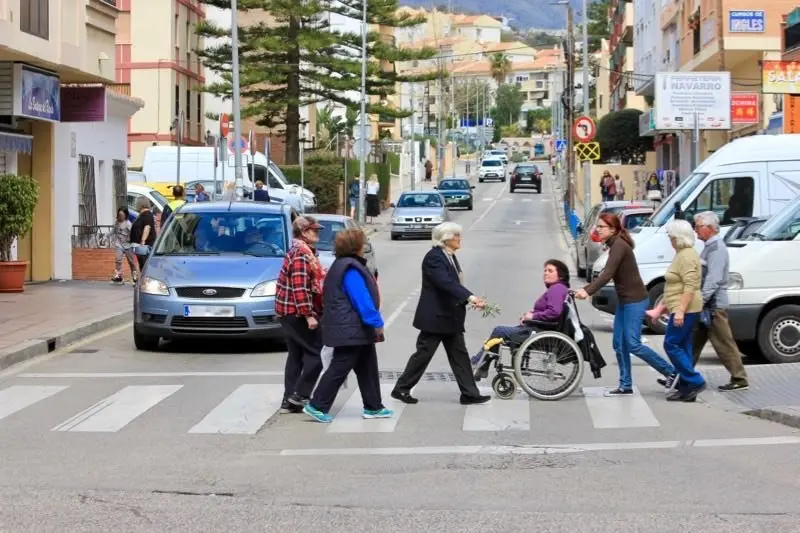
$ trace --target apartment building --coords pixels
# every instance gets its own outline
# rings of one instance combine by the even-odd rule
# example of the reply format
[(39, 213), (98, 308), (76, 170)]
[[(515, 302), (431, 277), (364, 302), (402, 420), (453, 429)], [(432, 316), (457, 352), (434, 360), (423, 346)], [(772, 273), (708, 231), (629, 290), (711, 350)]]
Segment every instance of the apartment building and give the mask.
[(204, 5), (198, 0), (164, 0), (154, 1), (114, 0), (118, 3), (119, 15), (117, 23), (116, 56), (116, 90), (144, 100), (145, 108), (131, 119), (128, 137), (131, 166), (141, 166), (147, 147), (154, 145), (175, 145), (180, 132), (181, 145), (205, 145), (205, 94), (201, 89), (205, 82), (205, 73), (197, 52), (204, 44), (194, 30), (195, 26), (206, 18)]
[(763, 132), (767, 134), (800, 133), (800, 100), (798, 84), (795, 80), (797, 69), (800, 59), (800, 7), (784, 15), (781, 22), (782, 49), (781, 60), (777, 61), (764, 62), (762, 70), (762, 92), (765, 99), (771, 99), (775, 110), (766, 118), (767, 122)]
[(611, 32), (608, 44), (609, 61), (608, 66), (609, 99), (608, 106), (609, 112), (630, 108), (643, 110), (645, 106), (644, 99), (636, 94), (634, 81), (638, 74), (635, 70), (634, 31), (634, 4), (628, 0), (611, 0), (609, 11), (609, 17), (611, 21)]
[(601, 39), (600, 47), (599, 51), (595, 54), (595, 60), (599, 67), (596, 82), (595, 113), (595, 119), (598, 121), (610, 112), (609, 106), (610, 98), (610, 82), (609, 78), (610, 70), (610, 64), (609, 43), (607, 39)]
[(130, 116), (141, 107), (141, 102), (106, 90), (105, 84), (113, 82), (115, 75), (115, 25), (119, 12), (116, 0), (1, 0), (0, 5), (0, 174), (6, 173), (31, 175), (39, 184), (39, 200), (34, 214), (32, 231), (16, 243), (12, 254), (19, 260), (28, 262), (27, 280), (39, 281), (68, 276), (71, 257), (71, 235), (74, 227), (86, 227), (112, 223), (116, 203), (126, 195), (125, 174), (127, 154), (125, 127)]

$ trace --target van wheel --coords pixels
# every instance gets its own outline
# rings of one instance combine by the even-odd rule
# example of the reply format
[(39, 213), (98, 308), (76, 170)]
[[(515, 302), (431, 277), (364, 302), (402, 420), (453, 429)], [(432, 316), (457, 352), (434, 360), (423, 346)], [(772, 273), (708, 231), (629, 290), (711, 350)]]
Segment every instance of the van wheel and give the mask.
[(158, 337), (147, 336), (142, 334), (134, 327), (134, 331), (133, 333), (134, 339), (134, 343), (137, 350), (146, 351), (154, 351), (158, 350), (159, 346), (160, 338)]
[[(660, 282), (652, 287), (648, 292), (649, 300), (649, 305), (648, 309), (652, 309), (663, 301), (664, 282)], [(666, 331), (668, 319), (664, 317), (660, 317), (658, 320), (653, 321), (648, 318), (645, 318), (648, 327), (654, 334), (663, 335)]]
[(782, 305), (772, 310), (765, 315), (758, 328), (758, 344), (765, 358), (772, 363), (800, 363), (800, 305)]

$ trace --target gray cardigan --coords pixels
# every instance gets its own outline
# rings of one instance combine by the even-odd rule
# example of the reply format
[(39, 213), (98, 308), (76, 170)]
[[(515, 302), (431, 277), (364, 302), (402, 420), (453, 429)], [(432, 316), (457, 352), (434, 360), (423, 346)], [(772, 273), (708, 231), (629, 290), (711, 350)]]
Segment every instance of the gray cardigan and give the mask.
[(701, 290), (704, 306), (708, 306), (713, 298), (713, 307), (720, 308), (725, 308), (729, 307), (727, 288), (729, 273), (729, 255), (726, 245), (720, 236), (716, 235), (707, 241), (700, 256), (703, 267), (704, 276)]

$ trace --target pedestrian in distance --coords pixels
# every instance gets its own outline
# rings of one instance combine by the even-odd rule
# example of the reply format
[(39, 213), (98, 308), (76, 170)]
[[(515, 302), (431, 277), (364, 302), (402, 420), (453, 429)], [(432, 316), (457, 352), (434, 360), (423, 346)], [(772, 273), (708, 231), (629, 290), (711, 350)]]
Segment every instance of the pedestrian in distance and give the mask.
[(728, 319), (729, 300), (727, 290), (727, 282), (729, 275), (729, 256), (727, 248), (720, 235), (720, 219), (712, 210), (694, 215), (696, 236), (706, 244), (700, 255), (703, 271), (701, 294), (703, 299), (703, 312), (706, 320), (699, 320), (694, 332), (693, 351), (693, 359), (695, 366), (706, 343), (710, 340), (719, 358), (732, 377), (729, 382), (718, 387), (721, 392), (748, 390), (749, 386), (748, 377), (742, 362), (742, 358), (732, 333)]
[(337, 232), (334, 245), (335, 259), (326, 276), (323, 291), (325, 311), (322, 316), (322, 337), (325, 345), (333, 348), (332, 360), (303, 411), (318, 422), (327, 423), (331, 422), (330, 410), (345, 379), (351, 370), (355, 372), (363, 403), (362, 417), (366, 419), (389, 418), (394, 414), (382, 404), (376, 347), (376, 342), (384, 341), (384, 322), (380, 313), (380, 297), (376, 281), (368, 269), (364, 251), (367, 241), (365, 234), (361, 229), (350, 229)]
[(665, 284), (662, 303), (646, 313), (653, 320), (657, 319), (666, 311), (670, 313), (664, 340), (664, 349), (677, 370), (678, 376), (668, 376), (662, 383), (669, 389), (678, 388), (666, 398), (670, 401), (694, 402), (699, 392), (706, 388), (706, 382), (694, 367), (692, 333), (703, 308), (703, 300), (700, 292), (702, 272), (700, 257), (694, 247), (696, 239), (694, 230), (686, 220), (676, 219), (667, 224), (665, 230), (676, 253), (665, 274)]
[(284, 332), (288, 350), (284, 373), (284, 393), (281, 409), (282, 413), (300, 413), (308, 401), (322, 369), (321, 353), (322, 345), (319, 323), (323, 312), (323, 286), (325, 271), (316, 254), (314, 247), (319, 240), (319, 231), (322, 227), (313, 217), (299, 216), (294, 221), (292, 227), (293, 235), (292, 244), (284, 259), (277, 281), (275, 300), (275, 311)]
[(264, 188), (264, 183), (258, 179), (255, 184), (255, 189), (253, 192), (253, 201), (267, 203), (271, 202), (271, 199), (268, 190)]
[(139, 266), (139, 272), (143, 270), (151, 249), (156, 239), (155, 219), (151, 209), (151, 205), (150, 200), (143, 196), (140, 196), (136, 199), (135, 206), (138, 216), (131, 226), (130, 235), (130, 241)]
[(161, 216), (161, 228), (165, 228), (170, 216), (182, 206), (186, 203), (184, 187), (180, 185), (175, 185), (172, 189), (173, 199), (165, 206)]
[(112, 280), (115, 283), (123, 283), (123, 275), (122, 268), (123, 258), (127, 261), (131, 275), (132, 280), (135, 284), (138, 278), (138, 266), (131, 242), (130, 236), (132, 225), (127, 207), (120, 207), (117, 212), (117, 217), (113, 232), (113, 239), (115, 251), (115, 271)]
[(676, 372), (674, 367), (653, 350), (641, 342), (642, 323), (649, 303), (648, 292), (641, 278), (633, 251), (633, 241), (626, 229), (622, 227), (619, 217), (611, 213), (602, 213), (595, 226), (600, 239), (609, 249), (608, 260), (602, 272), (589, 284), (575, 292), (575, 297), (579, 299), (587, 299), (613, 279), (618, 301), (614, 317), (612, 345), (616, 355), (620, 375), (618, 387), (606, 393), (610, 396), (633, 395), (633, 389), (631, 363), (631, 353), (643, 360), (666, 378), (673, 379)]
[(411, 395), (411, 389), (419, 382), (440, 344), (443, 344), (452, 370), (461, 392), (460, 402), (465, 405), (485, 403), (490, 400), (490, 396), (481, 395), (474, 378), (469, 354), (465, 342), (464, 335), (467, 303), (480, 310), (487, 305), (483, 299), (472, 294), (463, 284), (463, 272), (455, 253), (461, 248), (462, 227), (452, 222), (444, 222), (434, 228), (432, 234), (433, 246), (426, 254), (422, 262), (422, 286), (413, 324), (420, 332), (417, 339), (415, 352), (408, 361), (404, 371), (396, 383), (391, 394), (393, 398), (408, 404), (416, 404), (419, 400)]

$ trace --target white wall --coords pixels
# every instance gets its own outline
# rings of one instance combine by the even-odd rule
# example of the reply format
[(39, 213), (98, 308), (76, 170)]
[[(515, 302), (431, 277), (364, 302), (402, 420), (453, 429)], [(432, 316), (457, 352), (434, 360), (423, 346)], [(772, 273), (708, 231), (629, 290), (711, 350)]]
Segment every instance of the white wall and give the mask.
[[(54, 279), (71, 279), (71, 246), (72, 226), (79, 223), (78, 198), (80, 183), (78, 165), (78, 155), (89, 155), (95, 158), (95, 187), (98, 225), (113, 225), (116, 208), (113, 195), (113, 161), (117, 159), (127, 163), (127, 134), (128, 118), (138, 109), (134, 104), (121, 101), (107, 94), (107, 114), (105, 122), (67, 123), (55, 123), (55, 163), (54, 188), (56, 192), (54, 206)], [(71, 150), (74, 139), (75, 151)]]
[(649, 82), (648, 76), (654, 76), (657, 71), (665, 70), (662, 66), (662, 34), (660, 26), (661, 0), (634, 0), (633, 6), (634, 12), (634, 66), (633, 71), (637, 74), (633, 80), (634, 90), (638, 92)]

